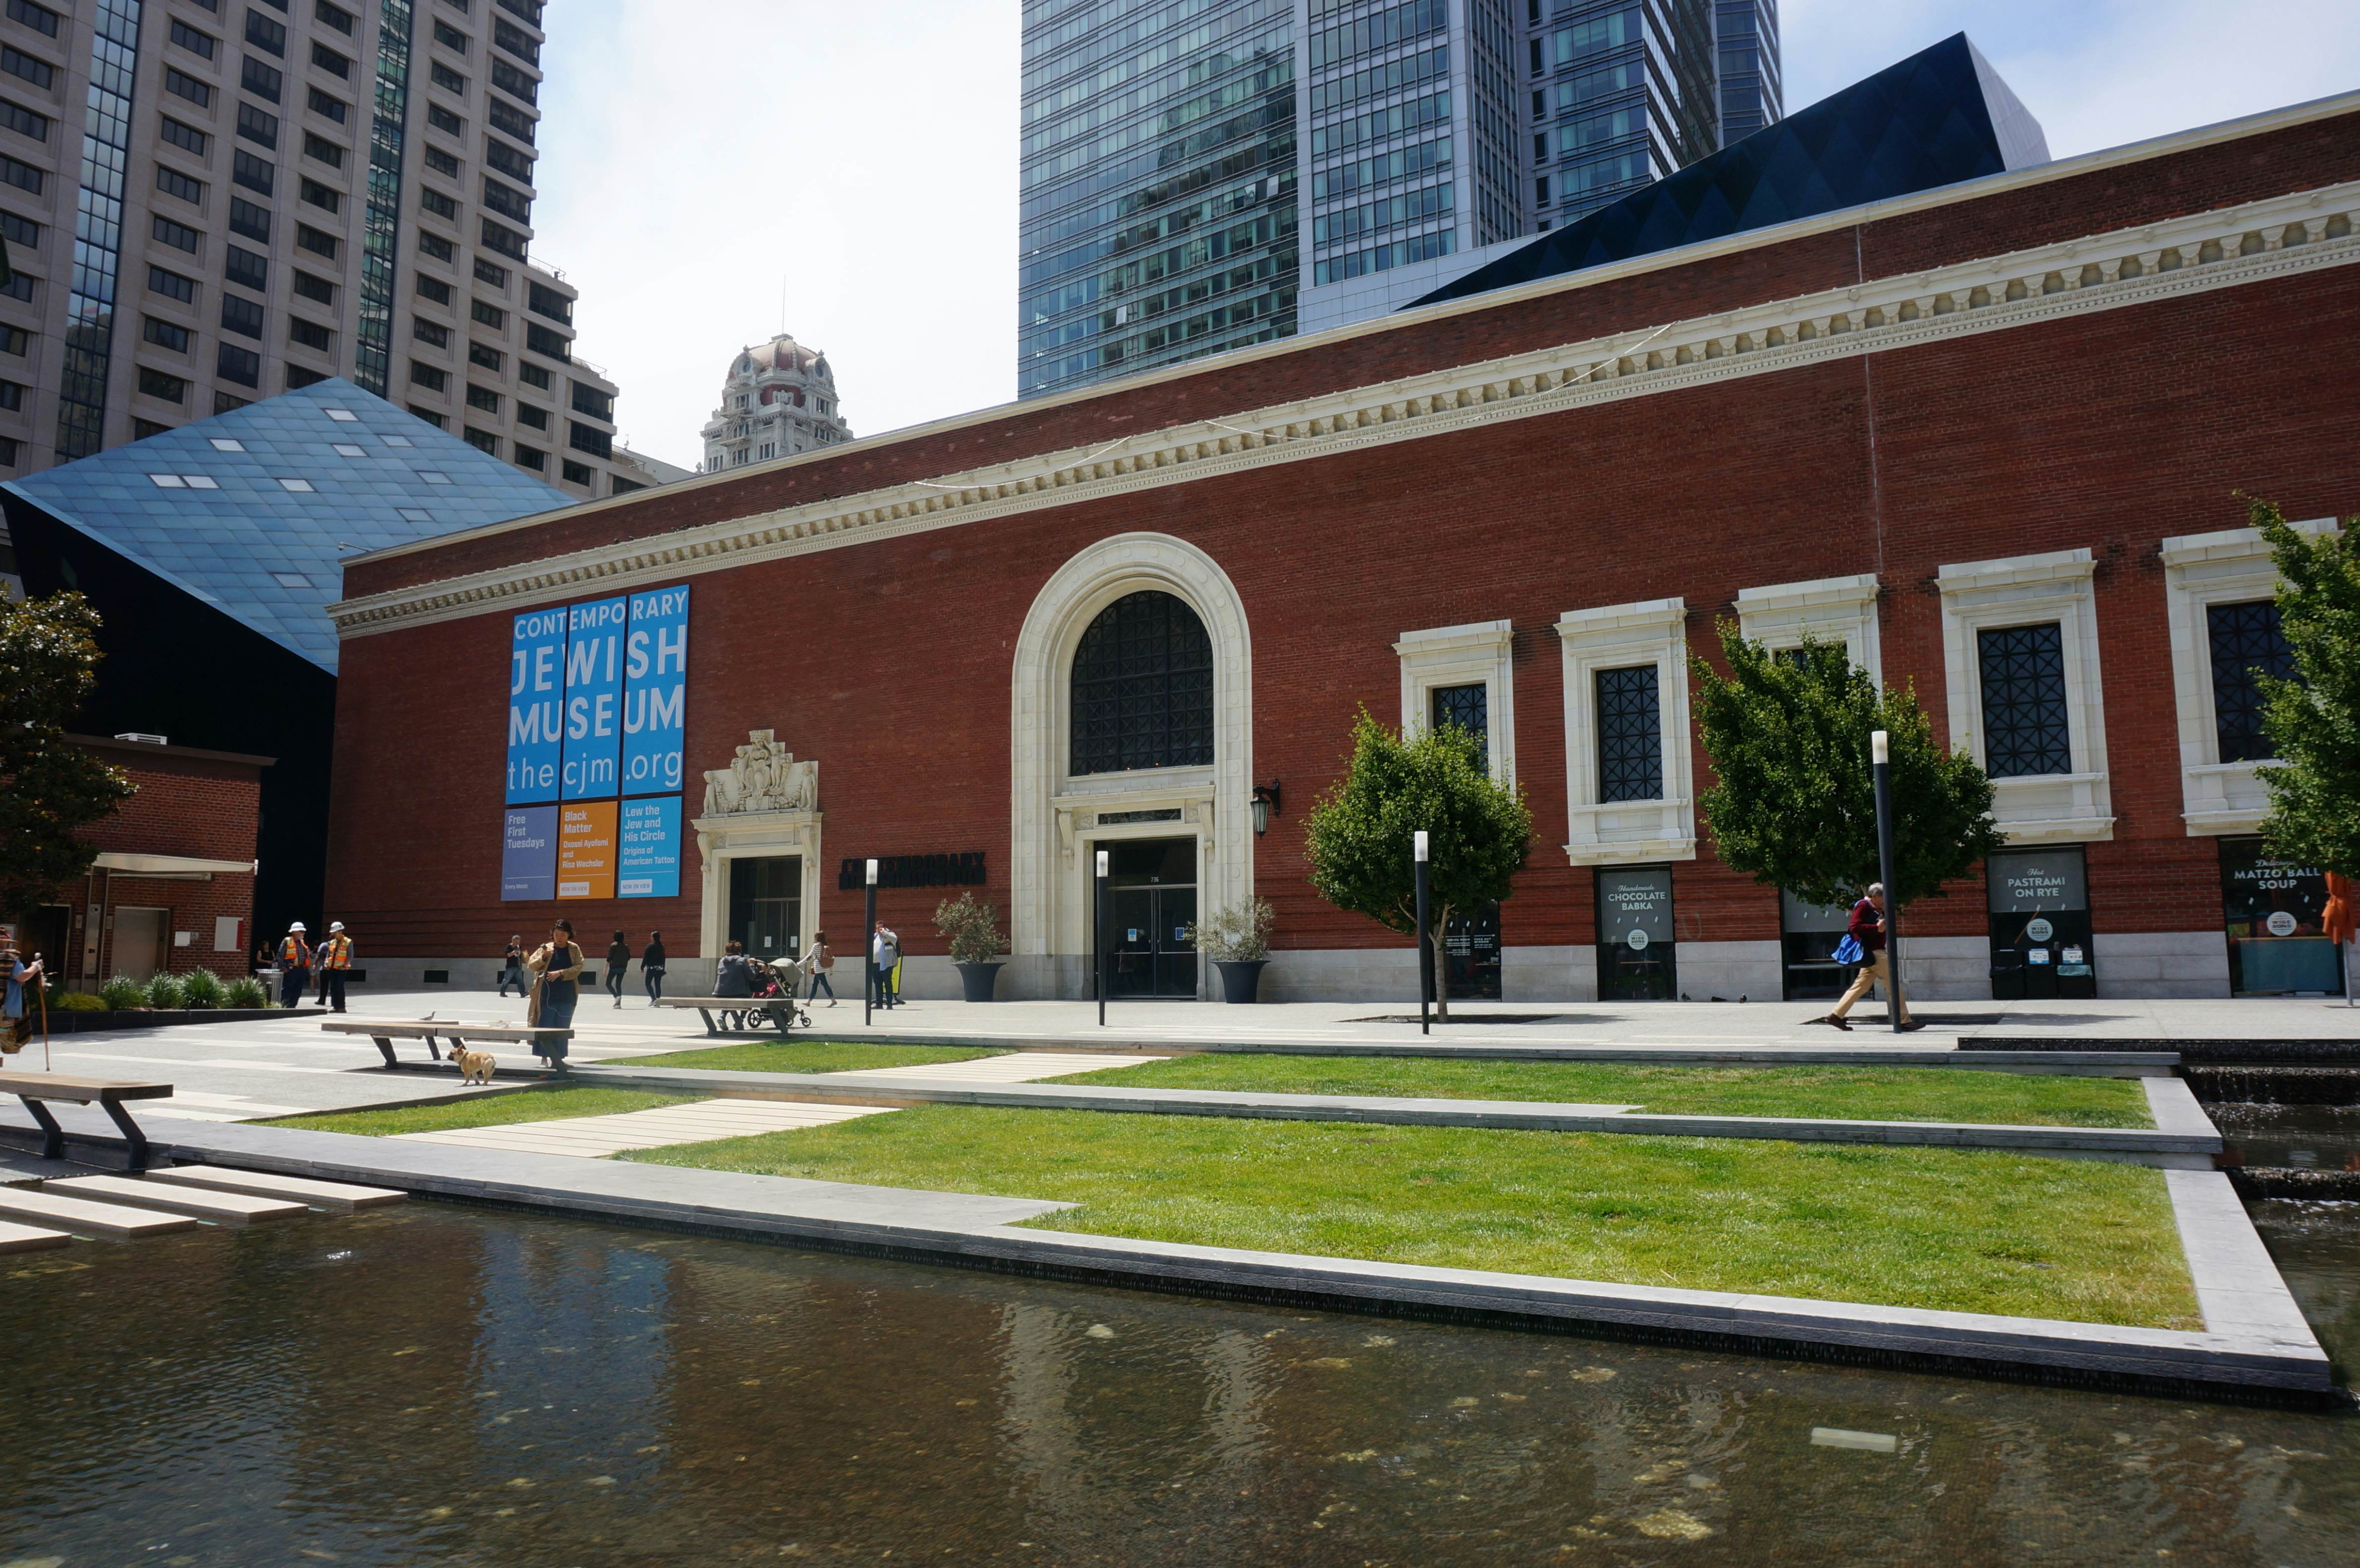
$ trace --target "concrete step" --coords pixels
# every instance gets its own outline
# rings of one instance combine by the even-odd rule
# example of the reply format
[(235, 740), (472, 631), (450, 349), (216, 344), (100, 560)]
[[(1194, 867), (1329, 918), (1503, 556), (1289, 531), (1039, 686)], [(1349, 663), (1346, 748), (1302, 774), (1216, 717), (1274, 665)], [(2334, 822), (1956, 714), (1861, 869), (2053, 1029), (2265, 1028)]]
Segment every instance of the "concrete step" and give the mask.
[(162, 1168), (148, 1172), (149, 1179), (169, 1181), (203, 1189), (291, 1201), (337, 1212), (348, 1212), (404, 1202), (408, 1194), (399, 1190), (202, 1165)]
[(195, 1228), (199, 1221), (191, 1217), (97, 1202), (57, 1192), (13, 1187), (0, 1187), (0, 1214), (60, 1226), (73, 1233), (126, 1237), (136, 1237)]
[(234, 1225), (293, 1217), (309, 1212), (305, 1204), (238, 1193), (210, 1191), (126, 1176), (97, 1175), (45, 1181), (43, 1191), (121, 1201)]
[(68, 1246), (72, 1238), (70, 1233), (0, 1221), (0, 1254), (32, 1251)]

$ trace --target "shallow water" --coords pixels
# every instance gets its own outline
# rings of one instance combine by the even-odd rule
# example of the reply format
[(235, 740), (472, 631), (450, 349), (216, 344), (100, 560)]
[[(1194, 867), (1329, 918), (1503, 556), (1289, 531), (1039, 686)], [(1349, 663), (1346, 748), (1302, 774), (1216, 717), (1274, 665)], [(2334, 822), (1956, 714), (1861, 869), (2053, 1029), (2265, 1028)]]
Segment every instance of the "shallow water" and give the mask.
[(2360, 1171), (2360, 1107), (2300, 1105), (2240, 1104), (2213, 1105), (2204, 1107), (2223, 1136), (2229, 1160), (2251, 1166)]
[[(2187, 1403), (1131, 1293), (417, 1203), (385, 1213), (74, 1247), (0, 1261), (0, 1564), (511, 1564), (554, 1568), (770, 1561), (1437, 1567), (1451, 1563), (2314, 1565), (2360, 1560), (2360, 1418)], [(2343, 1360), (2360, 1354), (2360, 1204), (2266, 1203), (2256, 1217)]]

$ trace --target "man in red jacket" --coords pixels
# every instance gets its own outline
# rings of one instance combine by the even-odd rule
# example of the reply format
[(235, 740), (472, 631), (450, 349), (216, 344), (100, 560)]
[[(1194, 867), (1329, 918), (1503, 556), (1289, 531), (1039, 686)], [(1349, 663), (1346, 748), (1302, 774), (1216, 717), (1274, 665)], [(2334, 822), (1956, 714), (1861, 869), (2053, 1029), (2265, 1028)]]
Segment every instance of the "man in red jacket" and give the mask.
[(1910, 1019), (1907, 1005), (1895, 980), (1886, 951), (1885, 926), (1885, 892), (1882, 883), (1872, 883), (1852, 911), (1847, 930), (1862, 949), (1863, 962), (1850, 988), (1829, 1015), (1820, 1020), (1848, 1033), (1851, 1028), (1846, 1017), (1855, 1004), (1867, 996), (1873, 985), (1883, 981), (1899, 1031), (1913, 1031), (1924, 1026)]

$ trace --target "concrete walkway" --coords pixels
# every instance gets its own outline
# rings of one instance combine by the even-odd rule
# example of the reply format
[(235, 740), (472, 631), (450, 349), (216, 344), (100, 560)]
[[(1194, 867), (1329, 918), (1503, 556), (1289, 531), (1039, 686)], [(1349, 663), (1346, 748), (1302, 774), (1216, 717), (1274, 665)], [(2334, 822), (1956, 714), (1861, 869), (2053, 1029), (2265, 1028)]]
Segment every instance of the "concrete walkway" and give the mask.
[(553, 1119), (398, 1135), (399, 1140), (584, 1158), (601, 1158), (623, 1151), (730, 1138), (836, 1123), (890, 1112), (892, 1107), (732, 1098), (717, 1099), (595, 1116)]

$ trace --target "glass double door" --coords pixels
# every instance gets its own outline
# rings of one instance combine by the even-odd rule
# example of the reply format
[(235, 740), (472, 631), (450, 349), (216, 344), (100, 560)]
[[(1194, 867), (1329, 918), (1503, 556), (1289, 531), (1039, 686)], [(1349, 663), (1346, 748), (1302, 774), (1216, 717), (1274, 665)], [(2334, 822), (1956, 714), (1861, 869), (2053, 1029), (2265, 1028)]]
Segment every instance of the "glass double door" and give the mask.
[(769, 963), (789, 962), (799, 956), (802, 872), (801, 856), (738, 857), (729, 861), (730, 900), (727, 936), (743, 943), (748, 956)]
[(1199, 990), (1199, 960), (1187, 933), (1197, 919), (1196, 838), (1121, 841), (1109, 844), (1107, 931), (1110, 996), (1195, 998)]

